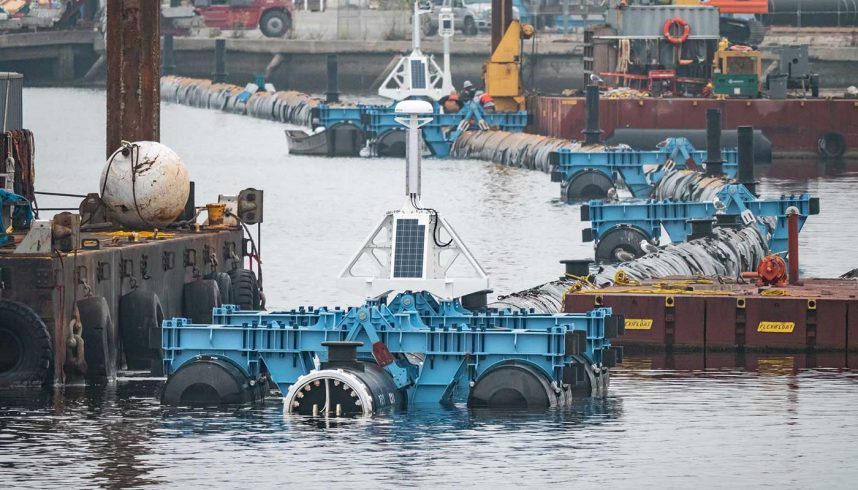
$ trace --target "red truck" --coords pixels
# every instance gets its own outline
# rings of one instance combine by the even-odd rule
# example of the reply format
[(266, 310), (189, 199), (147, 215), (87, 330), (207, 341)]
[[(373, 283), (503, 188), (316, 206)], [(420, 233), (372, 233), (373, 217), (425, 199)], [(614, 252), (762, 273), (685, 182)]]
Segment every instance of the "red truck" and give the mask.
[(193, 5), (197, 14), (202, 17), (206, 26), (216, 28), (228, 30), (233, 29), (254, 29), (259, 28), (265, 37), (283, 37), (291, 30), (294, 7), (292, 0), (193, 0)]

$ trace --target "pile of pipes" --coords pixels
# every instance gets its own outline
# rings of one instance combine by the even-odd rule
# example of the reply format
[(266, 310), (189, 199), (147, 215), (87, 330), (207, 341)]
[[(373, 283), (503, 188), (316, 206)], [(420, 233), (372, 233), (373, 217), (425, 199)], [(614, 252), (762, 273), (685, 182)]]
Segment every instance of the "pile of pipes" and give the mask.
[(739, 229), (724, 227), (715, 228), (710, 236), (675, 245), (670, 245), (631, 261), (600, 268), (598, 272), (585, 278), (569, 276), (523, 291), (504, 296), (499, 296), (497, 301), (488, 306), (492, 308), (502, 308), (506, 307), (532, 309), (536, 312), (545, 313), (561, 311), (564, 295), (571, 289), (595, 289), (652, 279), (674, 276), (715, 276), (738, 278), (742, 272), (754, 271), (768, 252), (766, 239), (753, 225)]
[(245, 91), (244, 87), (226, 83), (214, 83), (209, 80), (170, 76), (165, 76), (160, 79), (161, 100), (194, 107), (212, 109), (308, 127), (312, 127), (313, 110), (322, 102), (318, 99), (297, 91), (283, 91), (271, 92), (259, 91), (251, 94)]
[(478, 159), (508, 166), (550, 172), (550, 154), (561, 149), (566, 149), (579, 152), (589, 151), (578, 142), (525, 133), (487, 130), (488, 131), (467, 131), (462, 133), (453, 144), (451, 151), (451, 158), (468, 159)]

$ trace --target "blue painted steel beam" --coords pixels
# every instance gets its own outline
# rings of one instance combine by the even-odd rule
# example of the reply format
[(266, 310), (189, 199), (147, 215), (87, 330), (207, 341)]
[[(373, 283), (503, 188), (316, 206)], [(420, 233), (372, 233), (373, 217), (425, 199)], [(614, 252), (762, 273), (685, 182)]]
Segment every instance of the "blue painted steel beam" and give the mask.
[(809, 215), (818, 214), (818, 199), (806, 194), (769, 199), (758, 199), (741, 184), (728, 185), (717, 195), (724, 208), (719, 211), (714, 202), (634, 201), (619, 203), (610, 203), (594, 200), (582, 208), (582, 220), (589, 220), (592, 225), (590, 234), (595, 242), (612, 230), (621, 226), (632, 226), (646, 234), (652, 241), (657, 242), (663, 227), (673, 242), (684, 242), (692, 230), (688, 220), (714, 218), (718, 214), (734, 215), (747, 224), (755, 222), (764, 237), (771, 235), (768, 245), (772, 253), (784, 253), (787, 247), (787, 232), (786, 209), (793, 205), (800, 211), (799, 230), (803, 227)]
[[(669, 138), (662, 147), (655, 151), (641, 151), (617, 148), (594, 152), (575, 151), (563, 149), (554, 152), (550, 155), (552, 167), (552, 181), (560, 181), (564, 185), (586, 170), (595, 170), (604, 174), (611, 180), (617, 182), (615, 176), (619, 175), (634, 197), (642, 198), (649, 195), (653, 186), (659, 181), (666, 171), (673, 169), (702, 169), (706, 155), (706, 151), (697, 151), (686, 138)], [(732, 149), (722, 151), (725, 173), (730, 177), (735, 177), (738, 168), (737, 151)]]

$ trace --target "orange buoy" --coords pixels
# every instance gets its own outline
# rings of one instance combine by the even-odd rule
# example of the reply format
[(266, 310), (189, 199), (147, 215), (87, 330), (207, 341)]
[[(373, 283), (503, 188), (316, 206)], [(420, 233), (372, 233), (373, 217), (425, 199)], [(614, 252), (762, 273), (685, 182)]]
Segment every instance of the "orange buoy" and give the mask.
[[(666, 21), (663, 27), (663, 35), (670, 43), (678, 45), (684, 43), (688, 38), (690, 34), (690, 27), (687, 21), (677, 16)], [(678, 37), (672, 33), (673, 26), (676, 26), (680, 28), (682, 32)]]

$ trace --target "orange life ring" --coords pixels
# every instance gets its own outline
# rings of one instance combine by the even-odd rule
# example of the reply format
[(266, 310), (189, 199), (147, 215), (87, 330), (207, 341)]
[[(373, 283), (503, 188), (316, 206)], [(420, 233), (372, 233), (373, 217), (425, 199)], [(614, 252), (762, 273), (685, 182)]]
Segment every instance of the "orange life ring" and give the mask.
[[(683, 18), (675, 17), (666, 21), (663, 27), (663, 34), (667, 41), (673, 44), (677, 44), (678, 45), (684, 43), (688, 38), (690, 34), (690, 26)], [(678, 26), (682, 29), (682, 33), (679, 37), (675, 36), (671, 33), (671, 28), (674, 26)]]

